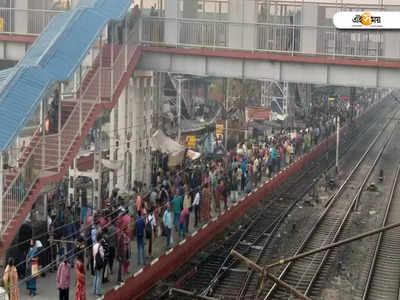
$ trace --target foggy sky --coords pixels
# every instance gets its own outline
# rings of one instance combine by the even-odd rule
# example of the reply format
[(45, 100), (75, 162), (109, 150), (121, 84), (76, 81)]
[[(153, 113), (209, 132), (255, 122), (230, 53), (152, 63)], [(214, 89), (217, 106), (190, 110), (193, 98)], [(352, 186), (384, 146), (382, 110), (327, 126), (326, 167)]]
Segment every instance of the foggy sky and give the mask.
[[(381, 4), (381, 1), (383, 1), (383, 4), (394, 5), (398, 5), (400, 6), (400, 0), (336, 0), (311, 0), (303, 2), (316, 2), (331, 3), (335, 3), (337, 2), (339, 4), (343, 3), (356, 4), (367, 4), (365, 5), (374, 4)], [(143, 0), (144, 6), (146, 7), (150, 7), (158, 2), (158, 0)], [(292, 0), (292, 1), (301, 3), (304, 1), (302, 0)], [(140, 3), (140, 0), (134, 0), (136, 5), (136, 3)], [(165, 1), (163, 2), (167, 1), (169, 0), (163, 0)]]

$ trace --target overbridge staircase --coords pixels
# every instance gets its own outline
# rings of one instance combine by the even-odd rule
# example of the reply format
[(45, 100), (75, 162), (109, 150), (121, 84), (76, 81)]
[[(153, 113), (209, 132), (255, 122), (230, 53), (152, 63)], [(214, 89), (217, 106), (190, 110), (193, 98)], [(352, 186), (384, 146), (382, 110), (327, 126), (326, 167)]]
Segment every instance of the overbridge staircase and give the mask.
[(105, 109), (110, 109), (116, 104), (132, 73), (141, 55), (141, 47), (128, 38), (126, 44), (121, 45), (109, 44), (101, 45), (91, 69), (86, 75), (75, 97), (71, 99), (60, 101), (61, 109), (61, 132), (44, 136), (39, 128), (36, 132), (27, 147), (22, 150), (17, 168), (5, 170), (4, 190), (1, 210), (2, 214), (1, 233), (0, 257), (4, 257), (6, 251), (17, 233), (19, 228), (34, 204), (44, 186), (52, 182), (57, 181), (63, 178), (97, 116)]

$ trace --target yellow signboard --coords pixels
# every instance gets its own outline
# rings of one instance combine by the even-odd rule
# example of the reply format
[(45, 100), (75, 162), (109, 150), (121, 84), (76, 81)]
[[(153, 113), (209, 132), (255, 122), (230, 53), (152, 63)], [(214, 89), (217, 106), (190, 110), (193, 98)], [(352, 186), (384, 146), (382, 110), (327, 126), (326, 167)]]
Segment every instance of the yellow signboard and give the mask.
[(196, 136), (188, 136), (187, 139), (187, 146), (192, 148), (195, 147), (196, 143)]
[(337, 98), (333, 97), (329, 97), (328, 99), (329, 101), (333, 101)]
[(221, 124), (217, 124), (216, 127), (216, 134), (218, 135), (222, 135), (224, 130), (224, 126)]
[(4, 19), (2, 18), (0, 18), (0, 32), (3, 32), (4, 30)]

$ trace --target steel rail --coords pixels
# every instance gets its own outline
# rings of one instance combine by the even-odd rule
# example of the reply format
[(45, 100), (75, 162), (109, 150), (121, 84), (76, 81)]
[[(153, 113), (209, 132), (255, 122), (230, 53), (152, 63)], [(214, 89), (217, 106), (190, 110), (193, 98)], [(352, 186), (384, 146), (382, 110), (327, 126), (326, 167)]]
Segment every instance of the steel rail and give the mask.
[[(266, 239), (269, 241), (271, 236), (276, 230), (279, 226), (285, 217), (304, 196), (312, 187), (316, 183), (311, 183), (306, 189), (302, 189), (303, 192), (301, 196), (296, 198), (289, 206), (286, 210), (285, 210), (266, 227), (258, 236), (252, 243), (246, 245), (248, 251), (264, 236), (265, 236), (267, 232), (271, 232), (270, 237)], [(217, 273), (214, 277), (210, 282), (209, 286), (200, 294), (203, 295), (207, 295), (215, 286), (224, 274), (240, 261), (236, 259), (231, 255), (228, 255)], [(273, 200), (261, 211), (242, 234), (238, 240), (231, 249), (235, 249), (243, 242), (255, 225), (261, 221), (265, 212), (269, 210), (276, 200), (282, 196), (275, 196)], [(302, 180), (306, 176), (317, 166), (315, 166), (308, 170), (296, 179), (293, 184), (296, 184)], [(230, 258), (234, 258), (227, 266), (226, 264)]]
[[(248, 289), (248, 286), (250, 283), (251, 276), (254, 274), (254, 270), (250, 270), (248, 273), (246, 278), (245, 281), (244, 281), (240, 292), (239, 299), (245, 297), (246, 290)], [(258, 263), (262, 255), (262, 254), (265, 250), (273, 236), (272, 236), (275, 232), (275, 231), (279, 229), (278, 225), (282, 222), (281, 221), (283, 221), (283, 217), (277, 226), (274, 228), (273, 232), (269, 238), (263, 246), (263, 250), (259, 253), (259, 255), (256, 259), (256, 263)], [(308, 190), (300, 197), (305, 197), (303, 196), (307, 193), (309, 189)], [(333, 160), (331, 163), (331, 168), (334, 164)], [(311, 184), (309, 188), (313, 188), (312, 187), (314, 184), (315, 183)]]
[[(248, 245), (248, 250), (251, 251), (250, 247), (256, 243), (262, 238), (266, 236), (264, 233), (270, 231), (268, 239), (264, 242), (262, 246), (259, 246), (259, 252), (257, 256), (259, 257), (269, 243), (273, 236), (280, 223), (284, 220), (284, 216), (288, 214), (291, 210), (290, 208), (284, 213), (280, 213), (278, 218), (268, 226), (267, 230), (261, 232), (259, 236), (255, 240), (252, 244)], [(227, 271), (229, 271), (236, 262), (235, 260), (230, 262), (229, 264), (225, 263), (229, 260), (229, 256), (225, 258), (224, 263), (220, 267), (217, 273), (212, 279), (207, 287), (201, 294), (206, 295), (211, 291)], [(308, 174), (317, 168), (312, 168), (298, 177), (298, 179), (290, 186), (297, 186), (296, 183), (306, 176), (311, 176)], [(316, 183), (313, 182), (306, 187), (301, 187), (299, 193), (303, 193), (302, 197)], [(236, 244), (237, 246), (246, 235), (253, 225), (254, 226), (255, 222), (253, 222), (248, 228), (245, 233), (242, 234), (240, 240)], [(292, 191), (291, 195), (292, 194), (296, 195), (297, 201), (294, 201), (291, 207), (294, 207), (297, 202), (302, 198), (297, 196), (297, 192)], [(250, 274), (246, 274), (246, 278), (241, 285), (242, 287), (241, 291), (243, 291), (243, 287), (245, 287)], [(349, 150), (352, 146), (350, 143), (349, 146), (342, 148), (342, 152), (344, 153)], [(373, 125), (375, 123), (368, 123), (368, 128), (362, 132), (369, 132), (369, 130)], [(347, 136), (343, 141), (344, 143), (353, 138), (351, 137)], [(352, 135), (359, 134), (358, 130)], [(318, 161), (325, 162), (325, 159), (321, 159)], [(330, 162), (331, 167), (334, 163)], [(319, 167), (316, 163), (315, 167)], [(313, 178), (317, 175), (312, 175)], [(236, 247), (234, 245), (231, 249)], [(293, 196), (289, 197), (292, 198)]]
[[(326, 208), (317, 221), (296, 252), (297, 255), (302, 252), (311, 240), (311, 237), (313, 237), (316, 230), (321, 227), (322, 222), (331, 210), (333, 206), (341, 196), (350, 180), (352, 179), (357, 170), (359, 170), (362, 163), (370, 152), (373, 147), (386, 130), (389, 125), (392, 121), (392, 117), (386, 123), (382, 130), (378, 134), (352, 170), (338, 190), (329, 200)], [(335, 241), (344, 224), (347, 219), (362, 188), (361, 186), (360, 188), (350, 203), (342, 220), (339, 226), (336, 230), (335, 236), (329, 240), (331, 241)], [(389, 142), (391, 141), (394, 132), (394, 128), (389, 136), (385, 141), (383, 146), (376, 157), (373, 164), (369, 169), (365, 177), (369, 178)], [(321, 261), (314, 273), (309, 283), (305, 289), (305, 295), (306, 295), (325, 261), (330, 251), (327, 251)], [(284, 275), (285, 277), (294, 263), (289, 262), (279, 276), (279, 279), (283, 279)], [(264, 299), (271, 299), (277, 288), (277, 284), (274, 284)], [(399, 111), (398, 109), (393, 115), (393, 118)], [(366, 181), (365, 179), (362, 184), (365, 185)], [(338, 225), (336, 220), (334, 225)], [(332, 231), (328, 234), (333, 235)], [(303, 275), (307, 273), (308, 269), (303, 274)]]
[[(244, 282), (243, 283), (239, 297), (239, 299), (245, 297), (245, 294), (249, 284), (250, 284), (250, 279), (254, 272), (253, 270), (250, 270), (248, 273), (246, 278)], [(263, 253), (268, 245), (269, 241), (269, 239), (264, 246), (263, 244), (263, 249), (259, 254), (259, 255), (256, 259), (256, 263), (258, 263), (258, 262), (261, 258), (262, 253)], [(331, 166), (335, 165), (334, 164), (333, 160), (331, 163)], [(275, 230), (279, 229), (278, 228), (278, 227), (274, 229)], [(272, 239), (272, 235), (271, 234), (270, 239)], [(310, 185), (310, 189), (312, 186), (313, 185)], [(372, 126), (371, 123), (370, 125)]]
[[(361, 193), (370, 177), (375, 169), (383, 153), (387, 146), (391, 141), (393, 136), (394, 130), (393, 130), (390, 136), (385, 143), (378, 155), (372, 166), (369, 170), (357, 192), (353, 199), (350, 207), (347, 211), (333, 239), (333, 242), (336, 242), (349, 217), (352, 210), (357, 204), (360, 198)], [(305, 293), (307, 295), (326, 261), (328, 257), (332, 250), (330, 249), (326, 251), (320, 264)]]
[[(249, 244), (247, 249), (247, 253), (251, 251), (251, 247), (253, 246), (269, 233), (268, 236), (258, 250), (257, 256), (255, 261), (258, 262), (262, 254), (267, 246), (268, 246), (274, 235), (285, 218), (291, 211), (295, 206), (315, 184), (314, 180), (313, 182), (306, 187), (307, 188), (302, 187), (301, 189), (300, 196), (297, 196), (295, 201), (284, 211), (263, 231), (259, 235), (253, 243)], [(230, 257), (229, 255), (225, 260), (223, 264), (217, 273), (211, 281), (209, 285), (200, 295), (208, 295), (210, 291), (212, 291), (226, 272), (232, 269), (234, 265), (239, 261), (235, 259), (233, 260), (226, 267), (226, 263)], [(243, 280), (239, 294), (239, 298), (243, 296), (244, 292), (246, 289), (250, 278), (252, 274), (251, 270), (247, 272), (245, 280)], [(232, 249), (236, 249), (236, 248), (242, 241), (246, 236), (252, 228), (260, 220), (256, 219), (252, 223), (242, 235), (240, 239)], [(298, 182), (310, 172), (313, 170), (311, 169), (305, 173), (296, 180), (296, 184)], [(261, 212), (258, 218), (262, 217), (263, 212)], [(267, 210), (271, 207), (269, 206), (263, 210)], [(334, 164), (331, 162), (331, 166)]]
[[(399, 199), (395, 198), (396, 191), (398, 188), (398, 184), (400, 172), (400, 164), (396, 170), (390, 193), (389, 198), (384, 217), (383, 222), (383, 226), (385, 226), (398, 217), (390, 214), (392, 214), (399, 210), (400, 206)], [(380, 267), (378, 263), (378, 256), (382, 248), (383, 238), (389, 236), (383, 232), (379, 234), (374, 251), (373, 257), (371, 262), (370, 267), (368, 274), (368, 278), (363, 292), (362, 299), (366, 300), (370, 294), (372, 282), (376, 270)], [(400, 283), (397, 280), (396, 284), (397, 288), (395, 292), (396, 296), (396, 300)], [(388, 291), (388, 286), (384, 286), (386, 287), (382, 287), (382, 291), (384, 290), (389, 293), (394, 291)], [(395, 253), (393, 257), (394, 257), (399, 253)], [(399, 268), (398, 264), (395, 268)]]

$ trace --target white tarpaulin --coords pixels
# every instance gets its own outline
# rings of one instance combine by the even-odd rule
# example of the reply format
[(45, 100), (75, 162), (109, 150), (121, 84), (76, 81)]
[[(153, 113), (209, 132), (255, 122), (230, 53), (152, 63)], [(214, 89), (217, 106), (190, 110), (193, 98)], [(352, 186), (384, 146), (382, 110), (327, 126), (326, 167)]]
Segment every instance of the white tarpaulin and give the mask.
[(153, 151), (157, 150), (163, 153), (167, 153), (169, 158), (168, 161), (168, 166), (173, 167), (177, 166), (183, 161), (186, 148), (182, 145), (178, 143), (164, 134), (161, 130), (157, 130), (153, 135), (150, 141), (150, 144)]
[(192, 150), (188, 150), (186, 155), (192, 160), (196, 160), (196, 159), (200, 158), (201, 154)]
[(102, 163), (104, 167), (114, 170), (117, 170), (122, 168), (124, 163), (123, 161), (119, 161), (102, 159)]
[(153, 135), (151, 139), (150, 144), (152, 148), (153, 151), (158, 150), (164, 153), (166, 153), (170, 154), (185, 151), (185, 146), (182, 145), (165, 135), (161, 130), (157, 130)]

